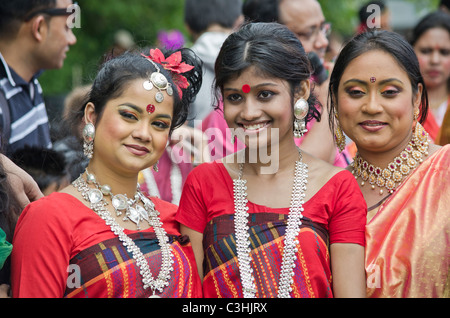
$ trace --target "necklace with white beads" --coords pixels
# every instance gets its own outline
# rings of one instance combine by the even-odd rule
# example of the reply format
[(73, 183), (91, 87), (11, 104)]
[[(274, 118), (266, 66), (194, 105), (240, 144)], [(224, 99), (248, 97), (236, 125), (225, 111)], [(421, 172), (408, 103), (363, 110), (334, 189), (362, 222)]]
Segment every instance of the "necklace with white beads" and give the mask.
[[(81, 174), (72, 184), (82, 195), (84, 199), (90, 203), (91, 209), (103, 219), (107, 225), (111, 226), (111, 230), (119, 239), (133, 258), (140, 269), (144, 289), (151, 288), (153, 295), (149, 297), (159, 297), (154, 292), (162, 293), (165, 287), (169, 286), (169, 282), (173, 269), (173, 257), (168, 237), (166, 232), (163, 227), (159, 217), (159, 213), (151, 200), (144, 196), (138, 187), (133, 203), (137, 208), (138, 204), (139, 199), (144, 205), (143, 209), (139, 204), (140, 209), (138, 209), (139, 218), (148, 222), (154, 229), (161, 251), (162, 265), (158, 277), (154, 280), (148, 262), (140, 249), (131, 238), (124, 233), (124, 228), (119, 225), (115, 219), (107, 209), (107, 203), (98, 187), (110, 189), (107, 185), (101, 186), (95, 182), (96, 189), (91, 189), (86, 181)], [(90, 182), (94, 183), (95, 179), (92, 174), (89, 174)], [(128, 215), (123, 220), (131, 220)], [(114, 196), (110, 192), (106, 195)], [(122, 203), (128, 206), (129, 202)]]
[[(297, 248), (299, 242), (297, 238), (300, 230), (303, 208), (305, 194), (308, 175), (308, 168), (306, 164), (302, 162), (302, 155), (299, 149), (299, 158), (295, 164), (295, 174), (290, 207), (285, 235), (279, 286), (278, 287), (278, 298), (290, 298), (290, 293), (292, 289), (294, 271)], [(239, 163), (239, 178), (233, 180), (234, 199), (235, 209), (235, 228), (237, 257), (244, 298), (255, 298), (256, 290), (251, 262), (252, 260), (249, 236), (247, 194), (246, 180), (242, 179), (244, 163)]]

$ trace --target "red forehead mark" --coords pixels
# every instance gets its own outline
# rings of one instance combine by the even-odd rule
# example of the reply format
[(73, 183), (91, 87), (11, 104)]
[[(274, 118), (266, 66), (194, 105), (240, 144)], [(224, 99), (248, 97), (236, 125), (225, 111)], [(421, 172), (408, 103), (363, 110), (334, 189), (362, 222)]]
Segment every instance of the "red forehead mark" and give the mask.
[(244, 84), (246, 85), (243, 85), (242, 90), (244, 93), (250, 93), (251, 89), (251, 88), (248, 84)]
[(146, 109), (149, 114), (152, 114), (155, 110), (155, 106), (151, 104), (149, 104)]
[(375, 77), (371, 77), (370, 80), (371, 83), (375, 83), (376, 82), (376, 78)]

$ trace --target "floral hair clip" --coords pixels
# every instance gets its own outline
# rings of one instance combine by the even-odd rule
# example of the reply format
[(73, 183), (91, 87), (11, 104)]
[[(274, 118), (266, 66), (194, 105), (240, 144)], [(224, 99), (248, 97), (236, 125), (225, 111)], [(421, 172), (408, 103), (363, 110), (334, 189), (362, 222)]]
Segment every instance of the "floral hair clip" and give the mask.
[(149, 80), (146, 80), (143, 84), (143, 86), (145, 90), (150, 91), (155, 87), (159, 90), (158, 91), (155, 96), (155, 100), (159, 103), (163, 102), (164, 100), (164, 96), (162, 92), (162, 90), (166, 90), (168, 95), (171, 96), (173, 95), (173, 90), (170, 83), (168, 81), (166, 77), (162, 74), (161, 75), (160, 69), (155, 62), (154, 62), (148, 57), (144, 55), (142, 55), (146, 58), (153, 64), (157, 71), (152, 73), (150, 76)]
[(157, 71), (151, 74), (149, 80), (144, 82), (143, 86), (146, 90), (150, 90), (155, 86), (159, 91), (155, 96), (156, 101), (160, 103), (165, 99), (161, 91), (166, 90), (169, 96), (173, 96), (173, 89), (165, 76), (159, 72), (160, 70), (156, 63), (160, 64), (165, 69), (171, 72), (173, 81), (177, 89), (180, 98), (182, 98), (182, 89), (185, 89), (189, 87), (189, 83), (184, 76), (180, 75), (193, 69), (195, 67), (181, 61), (182, 57), (181, 52), (175, 52), (166, 59), (163, 54), (159, 49), (151, 49), (149, 57), (143, 54), (141, 55), (149, 60), (155, 67)]

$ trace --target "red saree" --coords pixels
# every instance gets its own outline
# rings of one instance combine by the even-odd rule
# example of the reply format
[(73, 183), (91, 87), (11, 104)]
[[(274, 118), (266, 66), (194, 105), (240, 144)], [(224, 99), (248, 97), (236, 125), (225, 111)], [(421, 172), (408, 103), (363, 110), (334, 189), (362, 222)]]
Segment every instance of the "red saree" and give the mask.
[(368, 222), (366, 228), (366, 257), (367, 289), (368, 297), (449, 297), (450, 239), (450, 146), (445, 146), (421, 164), (404, 182), (380, 207), (377, 213), (368, 213)]

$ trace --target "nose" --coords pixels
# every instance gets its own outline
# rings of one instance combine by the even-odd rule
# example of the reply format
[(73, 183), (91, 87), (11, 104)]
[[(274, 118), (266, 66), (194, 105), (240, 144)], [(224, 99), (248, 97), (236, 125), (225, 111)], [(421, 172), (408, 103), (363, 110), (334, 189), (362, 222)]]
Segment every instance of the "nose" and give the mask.
[(76, 44), (77, 40), (76, 36), (75, 35), (72, 30), (73, 29), (69, 29), (68, 33), (67, 42), (68, 40), (68, 45), (70, 46)]
[(259, 103), (254, 100), (254, 99), (250, 97), (248, 98), (247, 98), (240, 113), (240, 115), (241, 119), (246, 121), (249, 122), (253, 121), (257, 119), (261, 116), (261, 108), (259, 107)]
[(371, 115), (379, 113), (382, 111), (382, 107), (379, 99), (378, 98), (377, 93), (373, 92), (374, 93), (370, 93), (368, 98), (363, 106), (362, 110), (366, 113)]
[(142, 121), (135, 125), (133, 132), (132, 133), (132, 137), (144, 143), (149, 143), (152, 139), (151, 133), (150, 130), (149, 125), (146, 121)]
[(432, 54), (431, 55), (431, 62), (434, 64), (438, 64), (440, 61), (440, 54), (439, 50), (433, 50)]
[(318, 32), (318, 33), (315, 39), (314, 44), (315, 49), (319, 49), (318, 50), (327, 48), (329, 44), (329, 41), (325, 33), (323, 32)]

